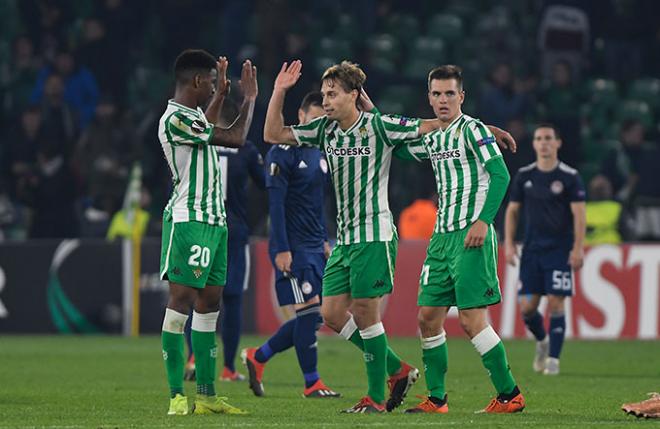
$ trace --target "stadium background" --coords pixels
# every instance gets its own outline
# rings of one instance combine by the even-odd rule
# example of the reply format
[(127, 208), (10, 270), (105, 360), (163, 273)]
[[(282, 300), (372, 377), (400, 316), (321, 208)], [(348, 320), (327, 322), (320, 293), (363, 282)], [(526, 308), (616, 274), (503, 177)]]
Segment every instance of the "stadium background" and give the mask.
[[(428, 118), (432, 113), (424, 97), (427, 70), (441, 63), (457, 63), (464, 68), (467, 95), (464, 111), (510, 131), (519, 143), (518, 154), (504, 154), (511, 173), (534, 160), (530, 134), (536, 122), (549, 121), (559, 125), (564, 141), (559, 158), (580, 170), (586, 185), (595, 177), (610, 183), (610, 198), (621, 209), (620, 234), (632, 246), (598, 247), (587, 252), (587, 266), (580, 276), (573, 330), (580, 337), (627, 337), (656, 338), (658, 334), (658, 247), (651, 243), (660, 240), (660, 185), (655, 168), (660, 162), (659, 132), (660, 116), (660, 32), (655, 17), (660, 16), (659, 2), (638, 0), (586, 1), (304, 1), (81, 1), (1, 1), (0, 52), (0, 237), (0, 332), (121, 332), (122, 304), (122, 244), (106, 241), (112, 217), (140, 206), (146, 223), (140, 276), (142, 332), (158, 331), (166, 286), (156, 279), (160, 214), (171, 189), (170, 176), (157, 139), (157, 121), (172, 90), (171, 67), (177, 53), (194, 45), (229, 57), (234, 83), (241, 60), (250, 57), (259, 68), (260, 93), (249, 137), (263, 154), (268, 148), (262, 140), (263, 120), (274, 77), (283, 60), (299, 58), (304, 62), (303, 77), (286, 98), (285, 121), (295, 123), (298, 102), (307, 91), (318, 88), (320, 74), (328, 65), (346, 58), (362, 64), (368, 76), (366, 88), (381, 110)], [(253, 235), (251, 288), (246, 306), (248, 331), (267, 333), (277, 321), (270, 294), (270, 267), (262, 248), (268, 229), (265, 193), (251, 186), (248, 212)], [(394, 160), (390, 182), (390, 203), (396, 219), (415, 199), (428, 197), (434, 187), (431, 168)], [(400, 291), (415, 295), (420, 243), (403, 243), (399, 258), (412, 258), (410, 263), (399, 263)], [(54, 262), (57, 248), (73, 246), (85, 262)], [(44, 310), (28, 324), (20, 317), (27, 295)], [(502, 286), (515, 288), (515, 274), (500, 264)], [(517, 319), (515, 304), (501, 311), (508, 324)], [(505, 336), (524, 335), (518, 321)], [(329, 221), (335, 218), (332, 198), (328, 198)], [(127, 193), (132, 176), (139, 192)], [(403, 335), (414, 335), (414, 326), (397, 331)], [(139, 163), (142, 179), (131, 174)], [(241, 100), (237, 87), (231, 98)]]

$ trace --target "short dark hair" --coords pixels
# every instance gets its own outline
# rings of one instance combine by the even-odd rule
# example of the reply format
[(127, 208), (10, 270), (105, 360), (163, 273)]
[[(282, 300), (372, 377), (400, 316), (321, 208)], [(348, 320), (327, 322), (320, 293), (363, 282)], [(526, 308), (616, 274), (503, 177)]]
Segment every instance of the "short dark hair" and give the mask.
[(353, 90), (360, 91), (366, 80), (366, 75), (359, 65), (348, 61), (343, 61), (339, 64), (336, 64), (326, 69), (321, 78), (322, 81), (330, 80), (338, 82), (347, 93)]
[(433, 69), (429, 72), (428, 79), (428, 86), (430, 90), (432, 80), (449, 80), (453, 79), (457, 81), (459, 89), (462, 89), (463, 85), (463, 81), (462, 70), (459, 66), (453, 65), (443, 65)]
[(178, 84), (184, 84), (191, 80), (195, 75), (215, 69), (217, 60), (212, 55), (206, 51), (201, 49), (186, 49), (176, 59), (174, 67), (175, 78)]
[(537, 124), (534, 131), (535, 131), (541, 128), (548, 128), (553, 130), (556, 139), (561, 139), (561, 135), (558, 127), (555, 125), (549, 122), (543, 122), (538, 124)]
[(321, 107), (323, 103), (323, 98), (321, 92), (317, 91), (312, 91), (305, 95), (300, 105), (300, 109), (306, 113), (308, 112), (310, 107), (317, 106)]

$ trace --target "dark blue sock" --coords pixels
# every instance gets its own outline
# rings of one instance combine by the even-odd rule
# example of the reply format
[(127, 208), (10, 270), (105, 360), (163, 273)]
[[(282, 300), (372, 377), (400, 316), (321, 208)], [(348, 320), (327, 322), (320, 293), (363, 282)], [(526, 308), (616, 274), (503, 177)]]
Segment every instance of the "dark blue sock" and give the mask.
[(255, 355), (256, 361), (263, 363), (267, 361), (275, 354), (283, 351), (293, 346), (293, 335), (296, 318), (293, 318), (282, 325), (276, 333), (271, 337), (256, 351)]
[(565, 329), (566, 325), (565, 316), (562, 312), (561, 314), (555, 314), (550, 316), (549, 335), (550, 338), (549, 343), (549, 357), (558, 359), (560, 355), (564, 340), (565, 336)]
[(224, 366), (230, 370), (235, 372), (235, 360), (239, 343), (241, 330), (241, 322), (242, 294), (236, 295), (223, 295), (223, 312), (221, 326), (221, 333), (223, 346), (224, 362)]
[(293, 339), (299, 364), (304, 376), (306, 388), (311, 387), (319, 378), (317, 371), (317, 349), (316, 344), (317, 338), (316, 333), (318, 329), (318, 323), (320, 315), (320, 304), (315, 304), (296, 311), (296, 321)]
[(544, 326), (543, 316), (536, 310), (532, 315), (523, 315), (523, 319), (525, 324), (532, 334), (533, 334), (537, 341), (542, 341), (546, 336), (546, 332)]
[(192, 313), (192, 309), (184, 327), (184, 334), (187, 345), (188, 351), (187, 358), (187, 362), (193, 354), (192, 349), (191, 328), (192, 319), (193, 311)]

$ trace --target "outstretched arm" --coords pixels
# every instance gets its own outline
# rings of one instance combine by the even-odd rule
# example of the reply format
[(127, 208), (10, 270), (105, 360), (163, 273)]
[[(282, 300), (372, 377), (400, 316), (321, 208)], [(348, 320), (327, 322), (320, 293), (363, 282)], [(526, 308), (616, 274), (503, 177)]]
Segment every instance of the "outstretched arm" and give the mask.
[(253, 66), (250, 60), (246, 60), (243, 64), (241, 75), (241, 79), (239, 83), (243, 94), (243, 102), (240, 108), (238, 117), (232, 125), (228, 128), (223, 128), (215, 125), (214, 133), (211, 144), (229, 147), (241, 147), (244, 143), (252, 121), (256, 98), (258, 94), (257, 75), (256, 67)]
[(265, 121), (264, 132), (264, 141), (273, 144), (280, 144), (297, 145), (294, 135), (290, 127), (285, 127), (282, 111), (287, 90), (293, 86), (297, 82), (301, 75), (302, 63), (300, 60), (295, 60), (289, 66), (285, 61), (275, 81), (272, 95), (269, 102)]

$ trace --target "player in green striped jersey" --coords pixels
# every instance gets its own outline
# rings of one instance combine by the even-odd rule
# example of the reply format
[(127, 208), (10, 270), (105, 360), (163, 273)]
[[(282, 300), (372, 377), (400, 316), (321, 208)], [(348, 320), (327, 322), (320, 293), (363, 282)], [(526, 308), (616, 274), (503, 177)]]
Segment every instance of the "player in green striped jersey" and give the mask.
[(177, 57), (174, 68), (176, 83), (175, 93), (159, 123), (159, 138), (173, 177), (173, 193), (164, 211), (161, 258), (161, 279), (169, 281), (169, 297), (162, 329), (162, 349), (171, 396), (168, 415), (184, 415), (189, 413), (187, 399), (183, 394), (184, 348), (184, 326), (192, 308), (192, 338), (193, 352), (197, 359), (197, 395), (193, 409), (198, 414), (215, 413), (242, 414), (246, 412), (228, 404), (215, 395), (215, 380), (217, 347), (215, 334), (221, 296), (226, 277), (227, 231), (223, 202), (221, 176), (216, 152), (212, 145), (235, 147), (243, 145), (251, 122), (257, 93), (256, 69), (248, 59), (243, 65), (240, 84), (244, 97), (239, 119), (227, 129), (217, 126), (223, 102), (229, 88), (229, 82), (226, 78), (227, 61), (223, 56), (217, 60), (204, 50), (186, 50)]
[[(494, 137), (482, 122), (462, 113), (461, 106), (465, 97), (461, 69), (455, 66), (441, 66), (431, 71), (428, 80), (428, 99), (441, 125), (437, 129), (423, 137), (422, 146), (427, 155), (417, 152), (417, 156), (430, 159), (435, 175), (439, 198), (439, 205), (435, 231), (428, 248), (421, 275), (418, 299), (420, 328), (427, 386), (430, 392), (428, 398), (406, 412), (444, 413), (448, 412), (445, 385), (445, 374), (447, 370), (447, 345), (443, 326), (451, 306), (458, 307), (460, 323), (479, 353), (497, 392), (497, 397), (482, 411), (492, 413), (508, 413), (522, 411), (526, 404), (511, 374), (504, 347), (498, 335), (488, 323), (487, 306), (497, 304), (501, 298), (497, 273), (497, 241), (492, 223), (508, 187), (509, 175)], [(419, 146), (409, 148), (413, 153)]]
[[(368, 394), (347, 412), (381, 412), (399, 405), (418, 376), (418, 371), (398, 358), (388, 346), (384, 328), (380, 320), (379, 306), (382, 296), (391, 293), (397, 245), (397, 236), (388, 202), (388, 189), (389, 169), (394, 148), (415, 140), (420, 134), (435, 129), (435, 120), (424, 121), (360, 110), (358, 104), (366, 75), (355, 65), (347, 62), (328, 68), (322, 78), (323, 109), (327, 114), (305, 125), (286, 127), (281, 114), (286, 91), (297, 82), (302, 68), (300, 61), (295, 61), (289, 65), (285, 63), (276, 79), (272, 96), (268, 108), (264, 133), (265, 141), (276, 144), (308, 145), (319, 147), (326, 155), (332, 176), (338, 208), (338, 240), (326, 267), (323, 282), (323, 297), (322, 312), (327, 325), (363, 350), (367, 369)], [(388, 381), (390, 397), (385, 405), (384, 389), (386, 374), (390, 375)]]

